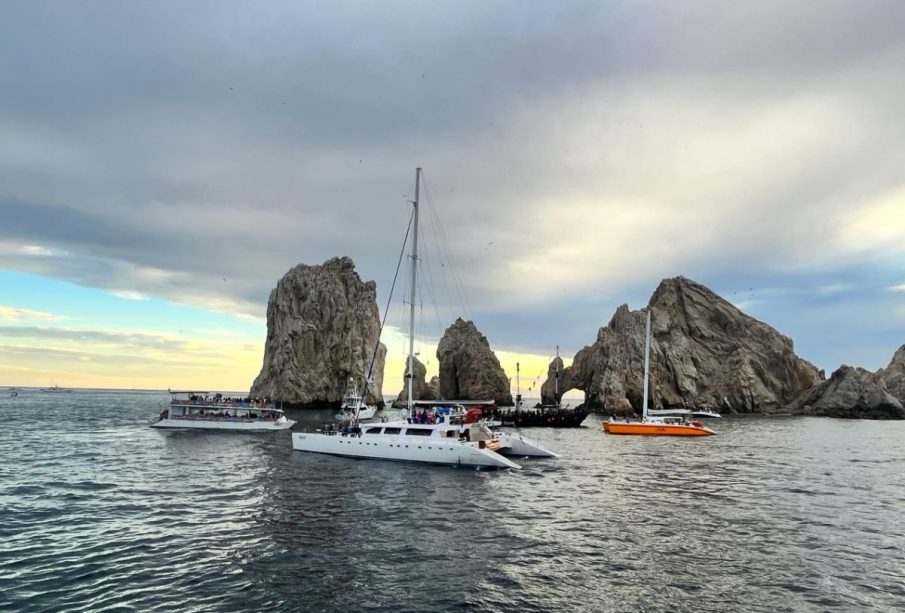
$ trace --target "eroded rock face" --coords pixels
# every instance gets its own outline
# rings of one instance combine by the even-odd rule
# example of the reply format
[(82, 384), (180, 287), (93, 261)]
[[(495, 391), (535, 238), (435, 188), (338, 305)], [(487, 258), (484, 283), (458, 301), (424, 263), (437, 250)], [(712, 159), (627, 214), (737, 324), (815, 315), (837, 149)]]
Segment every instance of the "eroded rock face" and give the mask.
[[(766, 324), (752, 318), (702, 285), (682, 277), (662, 280), (647, 306), (652, 310), (651, 373), (651, 408), (692, 407), (715, 407), (727, 412), (776, 412), (785, 406), (823, 379), (813, 365), (795, 355), (791, 340)], [(596, 409), (619, 414), (641, 412), (646, 313), (642, 310), (631, 311), (624, 305), (617, 309), (608, 325), (599, 330), (596, 343), (577, 352), (571, 368), (565, 369), (560, 381), (571, 378), (575, 388), (585, 391), (587, 404)], [(549, 379), (543, 388), (553, 389)]]
[(883, 382), (888, 392), (894, 396), (899, 402), (905, 405), (905, 345), (902, 345), (895, 353), (889, 365), (884, 369), (879, 370), (877, 375)]
[(507, 377), (484, 335), (479, 332), (473, 322), (458, 318), (445, 332), (438, 345), (437, 356), (439, 363), (439, 377), (440, 395), (442, 399), (479, 400), (494, 399), (499, 406), (509, 406), (513, 404)]
[[(366, 375), (379, 334), (380, 321), (376, 298), (376, 285), (373, 281), (363, 282), (355, 271), (353, 261), (347, 257), (338, 257), (316, 266), (300, 264), (288, 271), (270, 294), (267, 312), (267, 335), (262, 369), (251, 389), (251, 396), (270, 398), (293, 405), (315, 405), (340, 403), (350, 375), (360, 383)], [(366, 402), (382, 405), (382, 383), (386, 348), (380, 344)]]
[(830, 380), (819, 383), (794, 402), (791, 408), (801, 414), (847, 418), (872, 419), (905, 419), (905, 409), (900, 401), (888, 391), (881, 376), (882, 370), (875, 374), (865, 369), (844, 365), (831, 374)]
[[(439, 400), (439, 381), (436, 376), (432, 378), (430, 382), (426, 382), (426, 367), (415, 357), (413, 360), (414, 377), (413, 382), (413, 399), (428, 401)], [(407, 405), (408, 394), (407, 387), (404, 385), (393, 404), (394, 407), (403, 407)], [(406, 364), (405, 375), (408, 375), (408, 366)]]
[(541, 387), (541, 403), (547, 405), (560, 403), (563, 395), (566, 391), (578, 387), (578, 383), (575, 379), (573, 370), (564, 368), (562, 357), (555, 357), (551, 362), (548, 368), (547, 378)]

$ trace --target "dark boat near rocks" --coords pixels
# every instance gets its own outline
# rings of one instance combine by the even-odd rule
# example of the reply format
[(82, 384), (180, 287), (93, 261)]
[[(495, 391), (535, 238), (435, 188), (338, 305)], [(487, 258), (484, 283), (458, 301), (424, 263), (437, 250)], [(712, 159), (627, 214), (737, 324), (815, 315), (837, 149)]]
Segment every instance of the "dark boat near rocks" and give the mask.
[(556, 406), (540, 406), (535, 408), (518, 407), (505, 409), (494, 407), (489, 411), (485, 411), (485, 416), (500, 421), (503, 426), (526, 427), (579, 427), (591, 411), (581, 406), (573, 408)]

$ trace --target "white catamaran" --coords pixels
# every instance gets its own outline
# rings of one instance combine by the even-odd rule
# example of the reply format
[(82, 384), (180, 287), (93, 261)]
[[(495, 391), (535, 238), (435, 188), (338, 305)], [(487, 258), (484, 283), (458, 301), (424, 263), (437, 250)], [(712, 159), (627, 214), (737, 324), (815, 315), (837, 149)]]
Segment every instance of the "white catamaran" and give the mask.
[(434, 413), (427, 419), (423, 413), (417, 417), (413, 407), (413, 374), (415, 318), (418, 258), (418, 223), (421, 168), (416, 169), (415, 193), (412, 216), (412, 245), (410, 256), (411, 270), (408, 367), (406, 376), (407, 404), (403, 412), (404, 419), (383, 423), (359, 425), (357, 416), (353, 417), (349, 426), (340, 430), (326, 429), (310, 433), (293, 432), (292, 437), (293, 450), (353, 457), (497, 468), (521, 468), (507, 456), (558, 457), (555, 453), (535, 442), (516, 434), (494, 432), (487, 424), (482, 422), (468, 423), (465, 419)]

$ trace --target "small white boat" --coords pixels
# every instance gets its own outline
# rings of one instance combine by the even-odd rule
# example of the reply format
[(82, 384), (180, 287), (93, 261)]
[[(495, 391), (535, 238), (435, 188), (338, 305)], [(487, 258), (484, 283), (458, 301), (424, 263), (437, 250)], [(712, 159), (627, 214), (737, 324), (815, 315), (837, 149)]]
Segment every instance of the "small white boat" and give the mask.
[(377, 412), (377, 408), (363, 403), (362, 396), (358, 393), (354, 378), (350, 377), (347, 386), (340, 410), (334, 417), (337, 421), (344, 422), (348, 422), (353, 421), (356, 417), (356, 413), (359, 421), (373, 418)]
[(149, 427), (165, 429), (188, 429), (250, 431), (260, 431), (283, 430), (291, 428), (296, 422), (286, 418), (283, 411), (274, 407), (271, 402), (246, 399), (234, 399), (218, 394), (210, 396), (205, 392), (171, 391), (170, 407), (162, 411), (157, 422)]
[(697, 418), (722, 418), (721, 414), (711, 409), (697, 409), (692, 411), (691, 416)]
[(721, 418), (720, 414), (710, 409), (668, 409), (654, 410), (652, 409), (647, 412), (650, 417), (656, 417), (709, 418)]

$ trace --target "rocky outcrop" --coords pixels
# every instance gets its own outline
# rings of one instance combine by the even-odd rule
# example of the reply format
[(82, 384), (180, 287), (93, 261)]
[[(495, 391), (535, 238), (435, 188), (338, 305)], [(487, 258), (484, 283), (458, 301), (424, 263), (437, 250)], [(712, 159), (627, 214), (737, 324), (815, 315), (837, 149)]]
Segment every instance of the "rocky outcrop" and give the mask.
[(445, 332), (439, 343), (438, 348), (440, 396), (444, 399), (479, 400), (494, 399), (499, 406), (509, 406), (513, 404), (508, 379), (485, 336), (479, 332), (473, 322), (458, 318)]
[(547, 378), (541, 386), (541, 404), (546, 405), (557, 404), (561, 402), (562, 397), (566, 391), (578, 387), (578, 382), (575, 380), (574, 371), (570, 369), (565, 369), (562, 358), (557, 355), (551, 362), (548, 368)]
[[(262, 369), (251, 389), (251, 396), (272, 398), (296, 406), (305, 405), (335, 404), (340, 402), (350, 375), (360, 382), (366, 374), (379, 336), (380, 323), (376, 297), (376, 285), (373, 281), (363, 282), (355, 271), (353, 261), (347, 257), (337, 257), (319, 265), (311, 266), (300, 264), (288, 271), (270, 294), (267, 311), (267, 335)], [(382, 405), (382, 382), (386, 348), (380, 343), (372, 375), (367, 402)]]
[(790, 408), (801, 414), (847, 418), (886, 419), (905, 419), (905, 409), (900, 401), (888, 391), (882, 377), (865, 369), (844, 365), (831, 374), (830, 380), (819, 383), (794, 402)]
[(887, 390), (891, 394), (901, 403), (905, 406), (905, 345), (902, 345), (895, 353), (889, 365), (884, 369), (880, 369), (877, 373), (878, 378), (882, 380)]
[[(651, 408), (689, 407), (717, 407), (726, 412), (776, 412), (823, 379), (813, 365), (794, 354), (792, 341), (769, 326), (747, 315), (702, 285), (682, 277), (662, 280), (647, 306), (652, 311), (651, 378)], [(618, 308), (608, 325), (599, 330), (596, 342), (577, 353), (570, 368), (563, 372), (561, 381), (571, 378), (575, 388), (585, 391), (586, 403), (593, 408), (619, 414), (641, 412), (646, 313), (642, 310), (631, 311), (624, 305)]]
[[(432, 378), (430, 382), (426, 382), (426, 367), (415, 357), (413, 361), (414, 378), (413, 379), (413, 399), (418, 400), (431, 401), (440, 399), (439, 390), (439, 380), (436, 376)], [(393, 403), (393, 407), (403, 407), (407, 405), (408, 393), (407, 386), (404, 384), (396, 399)], [(405, 378), (408, 374), (408, 366), (406, 363)]]

